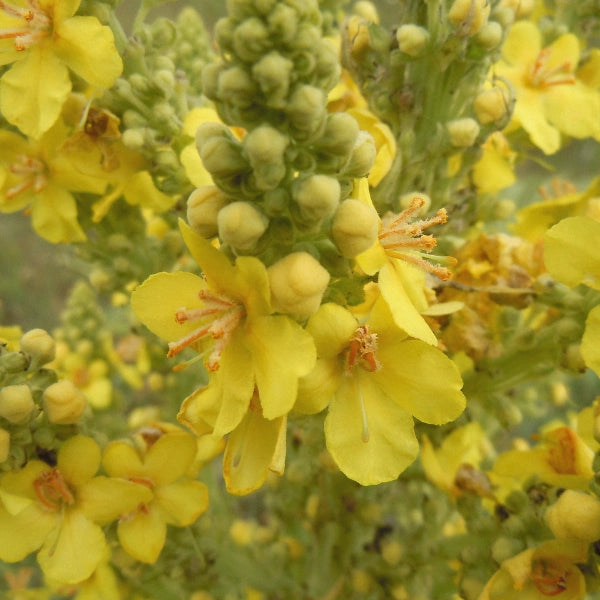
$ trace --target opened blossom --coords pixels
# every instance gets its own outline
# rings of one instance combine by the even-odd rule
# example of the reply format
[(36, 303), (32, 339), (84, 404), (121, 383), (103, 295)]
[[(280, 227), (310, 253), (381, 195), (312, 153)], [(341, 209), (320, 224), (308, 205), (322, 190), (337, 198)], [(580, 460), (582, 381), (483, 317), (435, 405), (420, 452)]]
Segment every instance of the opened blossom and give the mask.
[(102, 527), (115, 520), (121, 515), (135, 509), (138, 504), (152, 499), (148, 489), (127, 481), (96, 475), (101, 459), (101, 451), (95, 441), (80, 434), (66, 441), (58, 451), (56, 467), (33, 459), (20, 471), (7, 473), (0, 479), (0, 559), (6, 562), (19, 562), (36, 549), (38, 563), (48, 578), (64, 583), (73, 584), (88, 579), (104, 558), (107, 545)]
[(325, 303), (309, 321), (307, 329), (314, 337), (319, 358), (313, 371), (301, 380), (296, 410), (306, 413), (316, 413), (328, 406), (328, 413), (325, 422), (325, 435), (327, 448), (340, 469), (345, 475), (363, 485), (372, 485), (395, 479), (417, 456), (419, 448), (414, 432), (413, 417), (430, 424), (442, 424), (457, 418), (465, 408), (465, 398), (461, 392), (462, 380), (455, 364), (438, 349), (418, 339), (410, 339), (397, 328), (385, 302), (380, 298), (375, 304), (367, 321), (360, 324), (351, 313), (339, 305)]
[(100, 89), (108, 89), (122, 72), (122, 62), (115, 46), (113, 33), (108, 26), (103, 26), (95, 16), (75, 16), (82, 0), (12, 0), (0, 3), (0, 65), (13, 64), (0, 80), (0, 110), (5, 118), (27, 135), (36, 138), (48, 130), (56, 121), (72, 87), (69, 71), (73, 72), (89, 84)]

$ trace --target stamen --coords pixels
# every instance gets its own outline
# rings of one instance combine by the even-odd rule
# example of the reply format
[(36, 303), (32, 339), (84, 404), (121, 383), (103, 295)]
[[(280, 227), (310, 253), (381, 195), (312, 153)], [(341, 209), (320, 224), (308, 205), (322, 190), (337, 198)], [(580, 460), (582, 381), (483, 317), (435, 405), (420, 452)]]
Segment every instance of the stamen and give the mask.
[(48, 180), (45, 164), (41, 161), (35, 158), (25, 155), (18, 155), (15, 162), (9, 165), (9, 171), (13, 174), (23, 179), (5, 191), (5, 196), (10, 199), (30, 189), (35, 193), (39, 193), (47, 186)]
[(361, 439), (364, 443), (368, 443), (370, 438), (370, 434), (368, 424), (366, 409), (360, 385), (360, 383), (357, 378), (356, 382), (361, 412), (362, 426)]
[(49, 34), (52, 28), (52, 18), (42, 9), (37, 0), (28, 0), (27, 4), (30, 8), (23, 8), (0, 0), (0, 10), (9, 16), (23, 21), (23, 25), (10, 28), (0, 29), (0, 39), (14, 39), (14, 49), (18, 51), (23, 51), (34, 45)]
[(370, 372), (376, 372), (382, 367), (376, 357), (377, 345), (377, 333), (370, 333), (367, 325), (361, 325), (355, 331), (349, 343), (348, 352), (346, 359), (346, 374), (351, 375), (358, 361), (362, 361), (361, 366)]
[(432, 255), (423, 255), (420, 251), (429, 252), (435, 247), (437, 242), (434, 237), (423, 233), (424, 230), (434, 225), (447, 223), (447, 213), (445, 209), (439, 209), (434, 217), (411, 222), (420, 209), (425, 205), (425, 199), (416, 195), (405, 210), (395, 217), (384, 224), (379, 234), (379, 240), (381, 245), (390, 257), (404, 260), (430, 273), (434, 274), (444, 281), (451, 277), (450, 270), (432, 262), (453, 265), (457, 263), (454, 258)]
[(570, 62), (566, 61), (557, 67), (550, 69), (546, 67), (551, 54), (551, 48), (545, 48), (539, 54), (534, 63), (530, 66), (529, 81), (533, 87), (537, 87), (544, 88), (556, 85), (569, 84), (574, 84), (576, 80), (572, 72), (572, 66)]
[[(197, 296), (205, 302), (203, 307), (188, 309), (184, 307), (178, 308), (175, 313), (175, 321), (180, 324), (188, 322), (206, 321), (196, 329), (177, 341), (169, 343), (168, 357), (173, 357), (189, 346), (202, 339), (210, 336), (215, 342), (206, 364), (207, 369), (212, 372), (218, 370), (222, 353), (238, 325), (245, 314), (245, 309), (242, 304), (224, 296), (220, 296), (209, 290), (201, 290)], [(190, 363), (183, 363), (178, 370), (186, 368)]]
[(566, 580), (567, 572), (553, 565), (541, 560), (537, 562), (532, 570), (530, 577), (538, 591), (543, 595), (548, 596), (555, 596), (564, 592), (567, 588)]
[(55, 511), (59, 510), (63, 502), (70, 505), (74, 504), (75, 500), (73, 495), (57, 468), (43, 472), (33, 483), (36, 495), (42, 504), (50, 510)]

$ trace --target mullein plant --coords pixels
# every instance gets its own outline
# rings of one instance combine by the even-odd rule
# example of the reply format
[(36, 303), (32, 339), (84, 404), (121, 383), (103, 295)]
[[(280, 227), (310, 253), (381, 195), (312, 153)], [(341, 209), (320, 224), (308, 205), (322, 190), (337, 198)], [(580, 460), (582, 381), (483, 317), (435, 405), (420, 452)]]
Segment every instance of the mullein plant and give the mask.
[[(6, 598), (253, 600), (287, 598), (526, 600), (593, 598), (600, 587), (600, 406), (598, 402), (600, 257), (593, 243), (599, 235), (600, 11), (597, 1), (428, 0), (393, 3), (331, 0), (230, 0), (206, 5), (206, 16), (187, 5), (172, 19), (155, 14), (162, 1), (142, 0), (129, 31), (119, 20), (129, 3), (97, 0), (13, 0), (0, 5), (0, 212), (25, 212), (35, 233), (50, 243), (67, 245), (69, 265), (78, 276), (54, 332), (3, 322), (0, 329), (0, 588)], [(202, 17), (223, 14), (210, 28)]]

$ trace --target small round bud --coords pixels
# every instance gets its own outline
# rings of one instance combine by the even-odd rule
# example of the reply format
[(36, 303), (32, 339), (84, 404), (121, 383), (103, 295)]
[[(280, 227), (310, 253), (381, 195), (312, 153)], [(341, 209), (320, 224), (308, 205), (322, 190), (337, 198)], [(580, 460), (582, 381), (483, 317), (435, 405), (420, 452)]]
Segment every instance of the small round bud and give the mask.
[(380, 20), (379, 17), (376, 6), (371, 2), (367, 0), (360, 0), (354, 3), (352, 7), (352, 12), (356, 15), (374, 23), (378, 24)]
[(480, 126), (473, 118), (464, 118), (452, 121), (446, 124), (450, 139), (451, 144), (456, 147), (463, 148), (472, 146), (475, 142), (480, 131)]
[(404, 24), (399, 27), (396, 32), (396, 37), (400, 50), (409, 56), (416, 57), (420, 54), (429, 42), (430, 34), (425, 28), (412, 24)]
[(267, 18), (271, 34), (273, 38), (277, 39), (286, 44), (292, 43), (297, 33), (298, 25), (298, 15), (292, 7), (279, 2), (275, 2), (275, 6), (268, 14)]
[(271, 300), (275, 311), (299, 316), (305, 318), (315, 313), (320, 306), (321, 300), (329, 282), (330, 276), (327, 270), (311, 255), (305, 252), (295, 252), (281, 259), (268, 269), (268, 274), (271, 291)]
[(61, 380), (47, 387), (43, 394), (43, 402), (44, 410), (50, 422), (55, 424), (64, 425), (77, 423), (80, 419), (85, 409), (87, 403), (84, 394), (69, 380)]
[(200, 151), (200, 157), (204, 166), (210, 173), (214, 177), (226, 177), (235, 175), (248, 169), (248, 164), (244, 159), (242, 155), (240, 143), (232, 139), (228, 139), (224, 137), (211, 137), (202, 143)]
[(217, 220), (218, 226), (218, 234), (223, 243), (228, 244), (236, 249), (245, 250), (252, 249), (256, 243), (266, 230), (269, 222), (267, 218), (252, 205), (246, 202), (238, 201), (229, 204), (219, 211)]
[(215, 186), (204, 186), (194, 190), (190, 195), (187, 202), (187, 217), (188, 223), (193, 230), (204, 238), (211, 238), (216, 236), (218, 231), (218, 214), (221, 209), (228, 204), (228, 200), (224, 193)]
[(29, 386), (24, 384), (18, 385), (11, 385), (0, 388), (0, 417), (7, 419), (10, 423), (17, 424), (26, 422), (35, 408), (35, 404)]
[(121, 136), (121, 140), (126, 147), (131, 150), (140, 150), (146, 145), (146, 141), (145, 128), (134, 128), (130, 129), (126, 129)]
[(320, 139), (316, 143), (318, 148), (334, 154), (343, 156), (350, 153), (356, 142), (360, 131), (359, 126), (355, 118), (350, 114), (343, 112), (335, 112), (327, 115), (327, 120), (324, 131)]
[(352, 258), (372, 247), (377, 238), (379, 227), (379, 218), (375, 208), (357, 199), (350, 198), (341, 203), (333, 218), (332, 229), (332, 236), (335, 243), (342, 255), (348, 258)]
[(290, 75), (294, 67), (294, 63), (280, 54), (279, 52), (273, 51), (262, 57), (252, 68), (252, 73), (266, 99), (267, 106), (274, 108), (284, 108), (289, 90)]
[(289, 141), (288, 137), (281, 133), (276, 129), (268, 125), (261, 125), (246, 135), (243, 142), (244, 150), (250, 164), (255, 169), (264, 165), (282, 164), (284, 160), (284, 152), (288, 145)]
[(253, 62), (259, 60), (262, 55), (268, 50), (271, 44), (269, 32), (262, 19), (255, 17), (251, 17), (241, 22), (234, 31), (232, 43), (235, 53), (243, 60), (247, 62)]
[(290, 119), (294, 127), (301, 131), (310, 132), (317, 131), (326, 115), (326, 98), (324, 92), (319, 88), (308, 85), (302, 85), (295, 90), (290, 97), (287, 107), (287, 111)]
[(486, 49), (491, 50), (499, 46), (503, 38), (503, 29), (500, 23), (494, 21), (490, 21), (476, 34), (476, 40), (479, 45)]
[(249, 73), (240, 67), (235, 66), (220, 72), (218, 82), (218, 93), (219, 99), (232, 105), (241, 108), (246, 108), (251, 105), (255, 98), (258, 90)]
[(318, 221), (329, 217), (333, 215), (340, 201), (341, 191), (340, 185), (337, 179), (326, 175), (317, 174), (297, 182), (294, 186), (293, 191), (293, 198), (300, 207), (304, 216), (312, 220)]
[(507, 116), (509, 111), (509, 100), (505, 91), (498, 87), (495, 87), (482, 91), (476, 97), (474, 101), (474, 108), (478, 121), (483, 125), (499, 121)]
[(583, 492), (567, 489), (561, 495), (556, 502), (545, 511), (545, 519), (553, 533), (558, 539), (575, 539), (590, 543), (600, 538), (600, 500), (596, 497)]
[(458, 29), (457, 34), (462, 37), (463, 36), (473, 35), (479, 31), (487, 22), (491, 8), (489, 0), (455, 0), (450, 9), (448, 16), (452, 24)]
[(2, 463), (8, 459), (10, 452), (10, 433), (6, 430), (0, 427), (0, 463)]
[(40, 366), (52, 361), (55, 357), (56, 346), (53, 338), (44, 330), (39, 328), (30, 330), (23, 335), (20, 341), (20, 346), (22, 351), (30, 355), (36, 362)]
[(343, 174), (345, 177), (360, 178), (367, 176), (375, 161), (377, 154), (377, 150), (375, 142), (372, 136), (367, 131), (360, 131), (352, 150), (351, 156), (343, 169)]

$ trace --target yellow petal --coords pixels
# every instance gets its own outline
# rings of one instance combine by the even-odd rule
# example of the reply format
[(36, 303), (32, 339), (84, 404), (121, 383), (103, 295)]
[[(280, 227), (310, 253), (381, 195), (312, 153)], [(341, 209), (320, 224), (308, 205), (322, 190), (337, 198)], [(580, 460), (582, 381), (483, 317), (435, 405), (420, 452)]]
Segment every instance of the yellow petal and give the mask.
[(171, 208), (178, 198), (169, 196), (161, 192), (156, 187), (149, 172), (147, 171), (139, 171), (131, 176), (124, 185), (123, 194), (128, 203), (134, 205), (138, 205), (144, 208), (148, 208), (156, 212), (163, 212)]
[(327, 448), (341, 471), (348, 477), (363, 485), (373, 485), (396, 479), (403, 470), (413, 462), (419, 451), (418, 443), (414, 435), (412, 417), (374, 386), (360, 368), (354, 376), (343, 378), (339, 389), (329, 407), (329, 411), (325, 421), (325, 432)]
[(541, 34), (538, 28), (534, 24), (529, 21), (522, 20), (517, 22), (511, 26), (508, 35), (502, 48), (503, 57), (511, 64), (528, 64), (535, 61), (541, 49)]
[(89, 481), (97, 473), (101, 460), (101, 452), (97, 443), (91, 438), (81, 435), (77, 435), (68, 439), (60, 448), (57, 457), (57, 467), (64, 478), (71, 486), (77, 487)]
[(157, 488), (155, 492), (155, 501), (168, 516), (167, 523), (180, 527), (188, 526), (195, 522), (199, 516), (205, 512), (208, 507), (208, 491), (206, 485), (202, 482), (186, 479), (168, 485)]
[(318, 359), (314, 368), (307, 376), (300, 378), (298, 385), (298, 393), (296, 402), (293, 409), (303, 414), (314, 414), (320, 412), (326, 407), (336, 391), (339, 387), (340, 379), (343, 375), (340, 366), (338, 356), (331, 359)]
[(529, 135), (532, 142), (546, 154), (553, 154), (560, 148), (561, 140), (560, 133), (556, 127), (549, 122), (544, 108), (543, 99), (538, 91), (527, 88), (523, 88), (518, 95), (516, 100), (513, 117)]
[(31, 206), (31, 217), (33, 228), (43, 238), (53, 243), (68, 243), (85, 241), (87, 237), (77, 221), (77, 206), (74, 198), (70, 192), (50, 182), (43, 191), (36, 196)]
[(112, 477), (119, 477), (124, 478), (132, 476), (142, 476), (146, 475), (143, 463), (139, 454), (131, 444), (125, 442), (113, 441), (108, 444), (104, 451), (102, 459), (102, 465), (105, 471)]
[(596, 374), (600, 374), (600, 305), (592, 309), (588, 315), (584, 332), (581, 344), (581, 354), (587, 366), (594, 370)]
[(165, 543), (167, 527), (159, 510), (152, 509), (138, 511), (134, 517), (120, 521), (117, 530), (119, 541), (124, 550), (133, 557), (142, 562), (152, 564), (156, 561)]
[(16, 515), (11, 514), (0, 505), (0, 560), (11, 563), (23, 560), (27, 555), (41, 547), (48, 534), (56, 527), (57, 515), (41, 508), (36, 504), (31, 504)]
[(164, 435), (152, 445), (145, 458), (145, 469), (156, 485), (161, 486), (169, 484), (185, 475), (194, 460), (197, 450), (196, 440), (194, 436), (182, 431), (178, 433), (173, 433)]
[(109, 27), (101, 25), (97, 18), (88, 16), (75, 16), (56, 23), (52, 47), (57, 56), (71, 69), (83, 79), (92, 85), (103, 89), (111, 87), (117, 78), (121, 74), (123, 65), (115, 46), (113, 33)]
[(285, 426), (286, 421), (284, 417), (272, 420), (267, 420), (256, 411), (249, 411), (242, 422), (231, 434), (228, 440), (224, 456), (223, 471), (227, 489), (230, 493), (238, 495), (245, 495), (257, 489), (264, 483), (277, 450), (280, 433), (280, 429)]
[(5, 118), (28, 136), (38, 138), (55, 123), (71, 89), (71, 82), (66, 66), (44, 46), (31, 48), (25, 58), (15, 63), (0, 81), (0, 110)]
[(317, 312), (311, 316), (307, 325), (307, 330), (312, 336), (315, 342), (317, 353), (320, 358), (333, 358), (338, 356), (348, 346), (350, 339), (358, 326), (357, 321), (351, 313), (340, 305), (332, 303), (327, 303), (320, 306)]
[(46, 577), (62, 583), (71, 584), (79, 583), (90, 576), (103, 558), (106, 546), (104, 534), (101, 528), (84, 517), (79, 510), (66, 510), (60, 527), (49, 535), (37, 556), (38, 562)]

